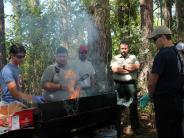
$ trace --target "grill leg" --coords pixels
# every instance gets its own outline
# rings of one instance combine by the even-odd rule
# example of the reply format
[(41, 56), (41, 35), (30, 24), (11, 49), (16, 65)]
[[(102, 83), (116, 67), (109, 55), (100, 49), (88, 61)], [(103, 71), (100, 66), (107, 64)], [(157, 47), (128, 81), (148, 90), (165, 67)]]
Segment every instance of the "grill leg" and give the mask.
[(115, 125), (116, 125), (117, 134), (117, 138), (122, 138), (122, 134), (121, 123), (121, 106), (118, 105), (117, 108), (116, 123)]

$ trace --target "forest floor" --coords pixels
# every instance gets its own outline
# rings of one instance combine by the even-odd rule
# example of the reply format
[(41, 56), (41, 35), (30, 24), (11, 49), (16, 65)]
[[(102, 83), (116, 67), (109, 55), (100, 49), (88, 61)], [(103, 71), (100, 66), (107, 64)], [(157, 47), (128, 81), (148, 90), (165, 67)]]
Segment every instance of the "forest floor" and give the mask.
[(131, 131), (130, 126), (131, 125), (127, 125), (123, 127), (123, 138), (156, 138), (156, 129), (154, 123), (155, 125), (154, 120), (154, 115), (147, 112), (142, 112), (139, 114), (140, 118), (141, 130), (140, 128), (141, 134), (135, 134)]

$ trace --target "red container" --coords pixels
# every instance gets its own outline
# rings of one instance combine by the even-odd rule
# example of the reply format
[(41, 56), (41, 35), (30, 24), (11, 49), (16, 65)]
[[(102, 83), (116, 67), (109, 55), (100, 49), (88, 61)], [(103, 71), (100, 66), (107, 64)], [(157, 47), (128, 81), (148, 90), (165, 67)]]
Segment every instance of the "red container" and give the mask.
[(35, 109), (36, 108), (28, 108), (30, 109), (26, 109), (16, 112), (9, 117), (9, 126), (11, 130), (12, 130), (28, 127), (33, 127), (34, 123), (33, 117), (33, 113)]
[(19, 128), (30, 127), (34, 125), (33, 114), (33, 113), (35, 109), (36, 108), (29, 108), (31, 109), (26, 109), (16, 112), (9, 117), (9, 127), (14, 130), (14, 129)]

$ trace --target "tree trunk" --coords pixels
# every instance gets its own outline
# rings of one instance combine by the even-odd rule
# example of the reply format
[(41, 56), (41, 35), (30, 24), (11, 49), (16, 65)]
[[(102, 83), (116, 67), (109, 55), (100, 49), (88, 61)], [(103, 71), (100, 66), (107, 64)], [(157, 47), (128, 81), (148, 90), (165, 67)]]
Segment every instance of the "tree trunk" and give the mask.
[(124, 0), (117, 0), (116, 4), (118, 8), (117, 10), (118, 22), (120, 28), (122, 28), (127, 25), (129, 25), (130, 20), (129, 22), (130, 16), (129, 18), (130, 14), (130, 1)]
[(109, 20), (110, 14), (110, 10), (108, 9), (109, 5), (109, 0), (97, 0), (92, 3), (91, 2), (88, 8), (91, 16), (91, 22), (89, 22), (88, 29), (88, 41), (90, 49), (90, 56), (94, 67), (96, 71), (97, 85), (98, 83), (99, 89), (97, 89), (103, 91), (112, 90), (112, 81), (110, 73), (110, 67), (109, 65), (111, 60), (112, 54), (112, 48), (110, 30)]
[(162, 26), (163, 24), (163, 9), (162, 11), (163, 7), (162, 0), (159, 0), (160, 8), (160, 20)]
[(66, 48), (68, 49), (69, 47), (69, 35), (70, 37), (69, 32), (69, 27), (70, 21), (69, 23), (70, 18), (69, 20), (70, 16), (69, 18), (70, 7), (69, 7), (70, 5), (68, 1), (66, 0), (60, 0), (61, 7), (62, 13), (61, 22), (61, 26), (63, 33), (63, 40), (62, 45)]
[(5, 43), (5, 31), (4, 27), (5, 29), (4, 18), (4, 4), (3, 0), (0, 0), (0, 70), (2, 68), (5, 63), (6, 65), (6, 58)]
[(15, 36), (18, 36), (22, 34), (21, 27), (20, 19), (21, 17), (21, 5), (20, 1), (14, 0), (12, 2), (14, 15), (15, 15), (14, 19), (15, 21), (14, 26), (14, 30)]
[(149, 46), (147, 37), (151, 31), (152, 30), (153, 22), (153, 1), (151, 0), (140, 0), (141, 20), (141, 29), (143, 33), (142, 44), (142, 48), (140, 48), (140, 60), (142, 64), (142, 69), (139, 78), (139, 84), (143, 89), (144, 91), (147, 88), (146, 83), (148, 75), (148, 74), (152, 60), (151, 62), (151, 53), (149, 51)]
[(177, 28), (178, 40), (183, 40), (184, 42), (184, 1), (182, 0), (176, 0), (176, 12), (177, 24)]
[(136, 22), (137, 18), (137, 11), (138, 11), (137, 9), (136, 2), (134, 1), (121, 0), (117, 0), (116, 3), (117, 11), (118, 27), (122, 29), (125, 28), (127, 28), (126, 31), (120, 31), (120, 36), (121, 40), (123, 37), (125, 40), (125, 36), (130, 36), (131, 34), (131, 30), (132, 22)]
[(172, 15), (171, 11), (172, 5), (171, 0), (163, 0), (162, 6), (163, 4), (161, 11), (162, 9), (162, 13), (163, 15), (162, 14), (164, 21), (164, 25), (165, 25), (170, 28), (171, 27), (172, 19)]

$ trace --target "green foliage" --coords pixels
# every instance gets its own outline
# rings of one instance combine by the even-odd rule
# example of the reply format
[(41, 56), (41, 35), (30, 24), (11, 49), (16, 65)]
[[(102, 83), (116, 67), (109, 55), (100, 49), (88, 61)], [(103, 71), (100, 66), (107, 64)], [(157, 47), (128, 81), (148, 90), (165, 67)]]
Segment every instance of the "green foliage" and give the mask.
[(97, 0), (80, 0), (83, 4), (87, 6), (87, 5), (91, 5), (90, 4), (95, 2)]
[[(141, 37), (140, 22), (140, 16), (138, 15), (139, 11), (138, 12), (139, 2), (134, 0), (130, 1), (126, 1), (124, 0), (120, 1), (120, 0), (118, 2), (114, 0), (111, 0), (110, 2), (112, 9), (110, 13), (111, 13), (111, 18), (110, 22), (111, 26), (112, 44), (112, 51), (113, 55), (117, 54), (119, 51), (119, 44), (122, 39), (127, 41), (130, 45), (130, 52), (134, 54), (138, 55), (139, 51)], [(122, 27), (122, 24), (119, 23), (120, 21), (117, 16), (118, 12), (119, 11), (113, 9), (118, 9), (118, 7), (120, 7), (126, 10), (127, 10), (125, 14), (123, 11), (120, 12), (123, 12), (119, 14), (124, 14), (124, 15), (121, 20), (125, 23), (124, 24)], [(127, 24), (125, 24), (126, 21)]]

